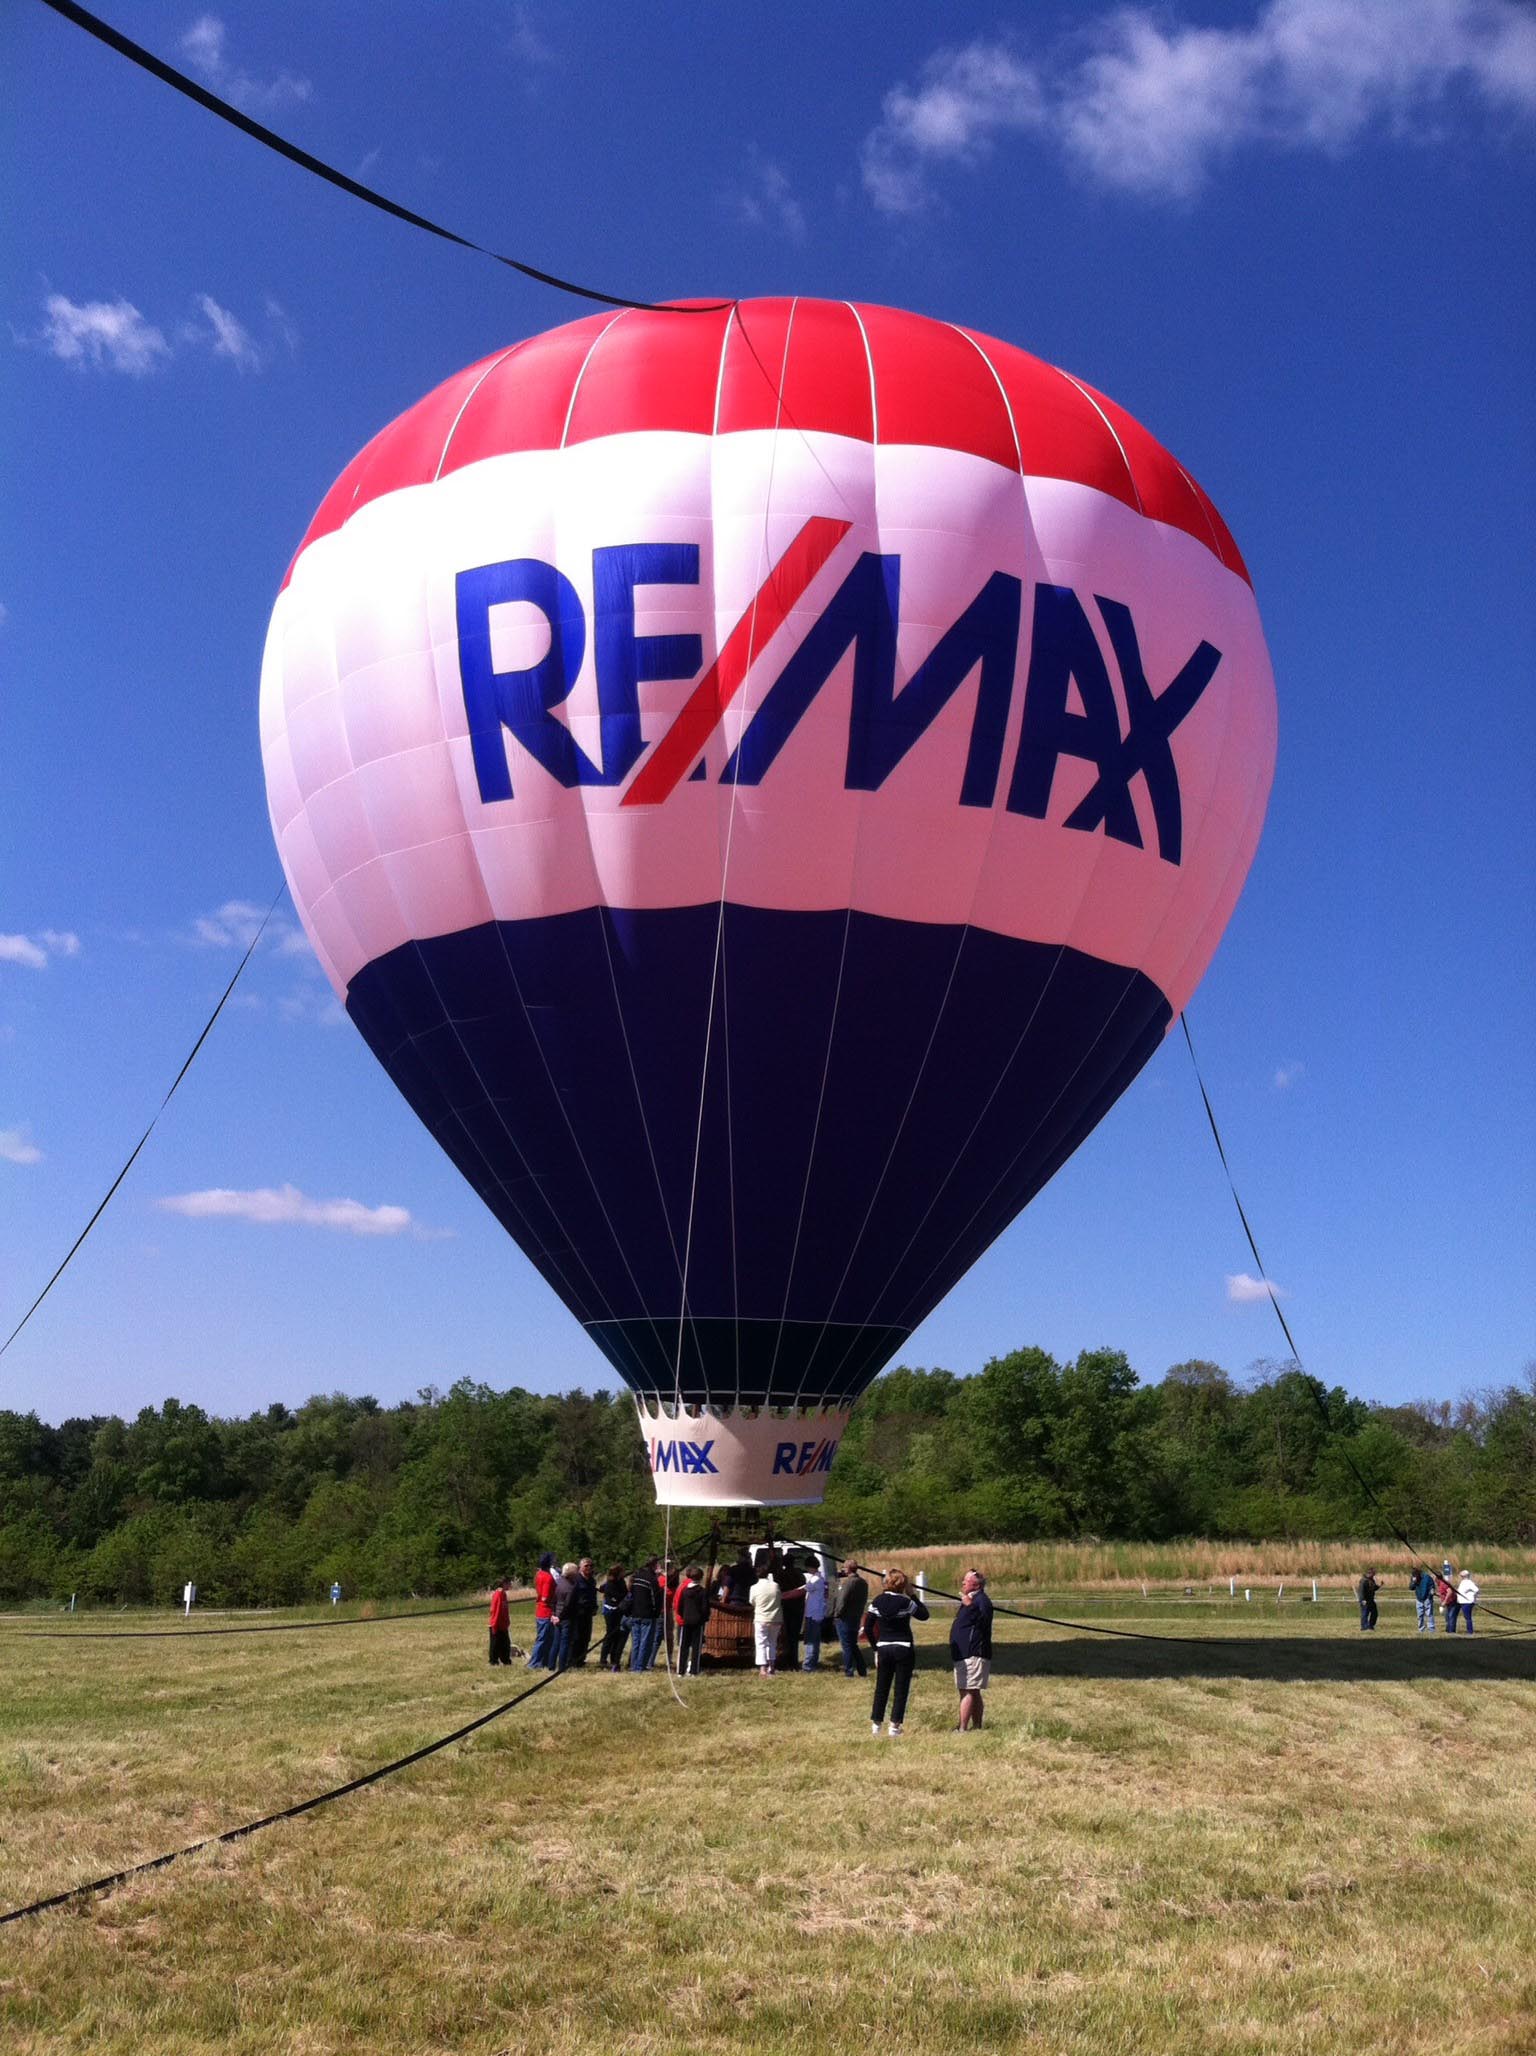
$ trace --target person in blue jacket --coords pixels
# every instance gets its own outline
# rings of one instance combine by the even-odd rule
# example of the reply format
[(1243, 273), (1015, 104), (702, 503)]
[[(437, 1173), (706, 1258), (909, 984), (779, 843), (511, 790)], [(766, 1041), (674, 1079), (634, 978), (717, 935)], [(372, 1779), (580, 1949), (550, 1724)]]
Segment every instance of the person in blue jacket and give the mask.
[(978, 1569), (967, 1569), (961, 1581), (962, 1601), (951, 1626), (949, 1644), (956, 1685), (960, 1695), (958, 1729), (962, 1733), (984, 1726), (984, 1690), (989, 1683), (992, 1652), (993, 1605), (985, 1590), (985, 1577)]
[(1411, 1580), (1411, 1587), (1416, 1603), (1418, 1632), (1436, 1632), (1435, 1598), (1436, 1594), (1436, 1582), (1434, 1576), (1426, 1566), (1420, 1565)]

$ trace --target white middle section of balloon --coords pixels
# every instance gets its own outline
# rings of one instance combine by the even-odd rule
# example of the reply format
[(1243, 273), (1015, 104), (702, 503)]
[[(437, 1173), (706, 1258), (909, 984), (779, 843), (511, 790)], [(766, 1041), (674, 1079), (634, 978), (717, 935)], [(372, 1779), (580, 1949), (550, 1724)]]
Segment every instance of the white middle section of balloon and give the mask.
[[(365, 964), (410, 940), (592, 907), (665, 908), (716, 902), (805, 911), (849, 908), (909, 921), (969, 924), (1143, 970), (1178, 1011), (1199, 981), (1237, 896), (1258, 840), (1276, 750), (1273, 682), (1252, 590), (1199, 542), (1085, 485), (1019, 476), (967, 453), (787, 431), (708, 438), (657, 431), (493, 458), (375, 500), (303, 552), (274, 611), (263, 669), (260, 719), (274, 832), (302, 921), (338, 994)], [(637, 634), (697, 633), (707, 667), (810, 516), (853, 524), (778, 631), (760, 644), (746, 682), (707, 742), (707, 780), (681, 782), (661, 805), (624, 807), (624, 787), (563, 787), (503, 730), (514, 798), (485, 803), (476, 784), (459, 662), (454, 583), (461, 570), (527, 556), (555, 563), (579, 593), (589, 623), (582, 671), (559, 716), (591, 759), (602, 760), (591, 613), (593, 549), (629, 543), (698, 543), (700, 583), (636, 590)], [(845, 789), (853, 654), (845, 655), (758, 786), (721, 784), (720, 771), (786, 661), (864, 550), (901, 557), (898, 689), (997, 570), (1023, 581), (1023, 620), (1000, 774), (991, 809), (959, 803), (977, 697), (969, 678), (876, 792)], [(1181, 862), (1161, 858), (1144, 779), (1131, 781), (1143, 847), (1061, 824), (1096, 778), (1092, 764), (1062, 756), (1044, 821), (1006, 810), (1029, 663), (1031, 607), (1037, 582), (1073, 587), (1094, 627), (1126, 723), (1119, 673), (1095, 595), (1130, 608), (1147, 679), (1159, 694), (1204, 638), (1223, 653), (1210, 685), (1171, 737), (1184, 817)], [(549, 639), (530, 609), (518, 606), (491, 623), (498, 662), (534, 663)], [(646, 756), (695, 689), (692, 678), (640, 686)]]

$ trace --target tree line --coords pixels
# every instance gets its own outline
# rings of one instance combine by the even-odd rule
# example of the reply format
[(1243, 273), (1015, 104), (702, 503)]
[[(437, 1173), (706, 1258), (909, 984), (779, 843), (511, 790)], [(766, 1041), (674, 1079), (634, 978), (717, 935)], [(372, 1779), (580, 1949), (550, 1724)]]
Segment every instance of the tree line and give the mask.
[[(0, 1599), (166, 1604), (190, 1577), (211, 1604), (313, 1602), (337, 1579), (349, 1598), (459, 1593), (531, 1564), (540, 1551), (630, 1562), (661, 1543), (662, 1526), (628, 1396), (578, 1391), (551, 1397), (464, 1381), (392, 1406), (337, 1394), (225, 1420), (172, 1398), (129, 1421), (97, 1415), (48, 1426), (34, 1414), (0, 1410)], [(1380, 1407), (1325, 1387), (1294, 1364), (1257, 1363), (1240, 1382), (1212, 1362), (1189, 1361), (1144, 1385), (1121, 1351), (1089, 1349), (1067, 1363), (1029, 1347), (995, 1358), (973, 1376), (902, 1366), (885, 1373), (858, 1405), (830, 1476), (824, 1509), (807, 1519), (832, 1546), (1069, 1538), (1265, 1540), (1379, 1534), (1389, 1522), (1410, 1532), (1513, 1544), (1536, 1542), (1536, 1365), (1517, 1384), (1461, 1400)]]

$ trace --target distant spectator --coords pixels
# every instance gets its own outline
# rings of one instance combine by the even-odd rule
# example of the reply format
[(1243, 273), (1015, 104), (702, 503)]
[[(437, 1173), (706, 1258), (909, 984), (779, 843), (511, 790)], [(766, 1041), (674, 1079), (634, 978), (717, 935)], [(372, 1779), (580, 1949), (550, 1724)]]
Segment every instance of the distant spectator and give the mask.
[(1447, 1559), (1443, 1565), (1442, 1572), (1437, 1580), (1437, 1593), (1443, 1609), (1446, 1632), (1452, 1634), (1456, 1632), (1460, 1609), (1460, 1604), (1457, 1589), (1458, 1574), (1451, 1562)]
[(1463, 1569), (1457, 1584), (1457, 1597), (1465, 1624), (1466, 1634), (1474, 1633), (1474, 1608), (1479, 1596), (1480, 1588), (1470, 1572)]
[(615, 1672), (619, 1669), (625, 1638), (630, 1627), (625, 1607), (628, 1596), (628, 1584), (621, 1564), (611, 1565), (599, 1590), (599, 1600), (604, 1626), (604, 1635), (599, 1654), (598, 1670)]
[(1437, 1585), (1433, 1574), (1425, 1565), (1420, 1565), (1415, 1571), (1410, 1583), (1416, 1604), (1418, 1633), (1435, 1632), (1436, 1626), (1435, 1606)]
[(508, 1591), (509, 1579), (503, 1575), (492, 1589), (489, 1613), (489, 1662), (491, 1666), (510, 1666), (512, 1661), (510, 1637)]
[(1378, 1616), (1377, 1593), (1381, 1587), (1373, 1569), (1368, 1569), (1359, 1580), (1356, 1589), (1360, 1610), (1360, 1628), (1362, 1632), (1374, 1630), (1377, 1625)]
[(752, 1560), (745, 1545), (742, 1545), (730, 1569), (732, 1600), (737, 1605), (749, 1605), (749, 1595), (756, 1576)]
[(844, 1675), (848, 1677), (866, 1677), (867, 1668), (858, 1640), (869, 1598), (869, 1587), (856, 1562), (849, 1560), (843, 1566), (843, 1580), (839, 1592), (834, 1622), (842, 1655)]
[(813, 1562), (806, 1576), (804, 1591), (804, 1656), (802, 1668), (807, 1673), (820, 1669), (821, 1650), (830, 1601), (829, 1583), (824, 1571), (822, 1559), (818, 1557)]
[(675, 1599), (675, 1612), (680, 1631), (678, 1668), (681, 1675), (699, 1676), (705, 1625), (709, 1615), (711, 1602), (702, 1567), (695, 1565), (686, 1570)]
[(777, 1552), (764, 1552), (759, 1558), (759, 1574), (748, 1595), (753, 1609), (755, 1650), (760, 1675), (765, 1678), (774, 1674), (777, 1664), (780, 1633), (784, 1623), (786, 1591), (782, 1581), (783, 1567), (777, 1562)]
[(664, 1599), (658, 1568), (659, 1559), (651, 1554), (633, 1575), (625, 1604), (631, 1630), (630, 1671), (647, 1671), (653, 1667), (658, 1647)]
[(961, 1582), (962, 1601), (951, 1626), (949, 1643), (956, 1684), (960, 1695), (958, 1729), (963, 1733), (984, 1725), (984, 1691), (989, 1683), (992, 1652), (993, 1605), (985, 1590), (985, 1576), (974, 1568), (966, 1571)]
[(551, 1551), (542, 1555), (534, 1578), (535, 1598), (535, 1631), (533, 1644), (526, 1666), (530, 1670), (551, 1669), (555, 1667), (558, 1631), (555, 1620), (554, 1599), (557, 1580), (554, 1570), (554, 1557)]
[(563, 1566), (556, 1584), (554, 1604), (557, 1633), (554, 1669), (562, 1672), (570, 1666), (574, 1637), (574, 1604), (578, 1567), (575, 1562), (567, 1562)]
[(588, 1657), (598, 1603), (597, 1588), (592, 1560), (585, 1556), (577, 1565), (570, 1605), (571, 1635), (570, 1662), (572, 1667), (584, 1666)]
[(915, 1661), (911, 1624), (914, 1619), (926, 1621), (930, 1616), (925, 1602), (909, 1592), (905, 1574), (897, 1568), (886, 1572), (883, 1592), (871, 1601), (865, 1615), (875, 1634), (876, 1684), (871, 1715), (871, 1735), (878, 1736), (889, 1701), (890, 1709), (889, 1736), (895, 1739), (902, 1734)]

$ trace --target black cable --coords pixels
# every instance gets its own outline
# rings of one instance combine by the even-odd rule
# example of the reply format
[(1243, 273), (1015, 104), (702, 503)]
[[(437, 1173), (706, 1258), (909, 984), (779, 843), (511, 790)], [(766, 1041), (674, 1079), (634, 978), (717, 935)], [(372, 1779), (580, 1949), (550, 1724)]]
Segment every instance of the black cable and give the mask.
[(482, 1610), (482, 1601), (403, 1614), (250, 1625), (152, 1630), (102, 1630), (72, 1629), (42, 1630), (12, 1629), (17, 1639), (55, 1639), (69, 1641), (88, 1639), (189, 1639), (217, 1635), (240, 1635), (354, 1627), (422, 1620)]
[(357, 1778), (238, 1827), (36, 1901), (0, 1915), (0, 1926), (113, 1888), (133, 1878), (162, 1868), (205, 1849), (238, 1841), (262, 1829), (305, 1814), (377, 1782), (455, 1744), (499, 1718), (565, 1674), (552, 1673), (510, 1699), (445, 1736)]
[(126, 59), (296, 165), (385, 214), (461, 248), (483, 255), (530, 279), (577, 297), (618, 308), (691, 313), (719, 312), (732, 305), (729, 301), (678, 308), (662, 308), (659, 303), (632, 299), (588, 287), (480, 245), (396, 203), (316, 157), (255, 120), (71, 0), (41, 0), (44, 5)]
[[(1024, 1620), (1076, 1631), (1118, 1638), (1192, 1646), (1222, 1648), (1230, 1652), (1241, 1649), (1234, 1637), (1176, 1636), (1114, 1628), (1086, 1622), (1062, 1619), (1012, 1607), (992, 1599), (994, 1611)], [(962, 1596), (927, 1584), (924, 1592), (963, 1605)], [(869, 1577), (883, 1577), (885, 1573), (857, 1563), (855, 1568)], [(1521, 1627), (1514, 1633), (1536, 1633), (1536, 1628)], [(1498, 1631), (1490, 1631), (1499, 1639)]]
[[(1238, 1191), (1194, 1048), (1186, 1014), (1180, 1012), (1180, 1022), (1209, 1125), (1243, 1231), (1271, 1305), (1306, 1388), (1329, 1434), (1338, 1437), (1339, 1451), (1359, 1487), (1401, 1545), (1421, 1568), (1429, 1569), (1421, 1552), (1390, 1514), (1353, 1459), (1339, 1429), (1334, 1424), (1313, 1379), (1305, 1372), (1298, 1350), (1259, 1251), (1254, 1234)], [(1510, 1623), (1523, 1632), (1532, 1630), (1532, 1624), (1488, 1606), (1487, 1615)]]
[[(159, 1108), (93, 1213), (46, 1284), (0, 1348), (0, 1358), (8, 1350), (46, 1298), (85, 1240), (128, 1173), (207, 1038), (252, 956), (286, 887), (281, 884), (233, 975), (162, 1100)], [(45, 0), (45, 4), (55, 4), (55, 0)]]

